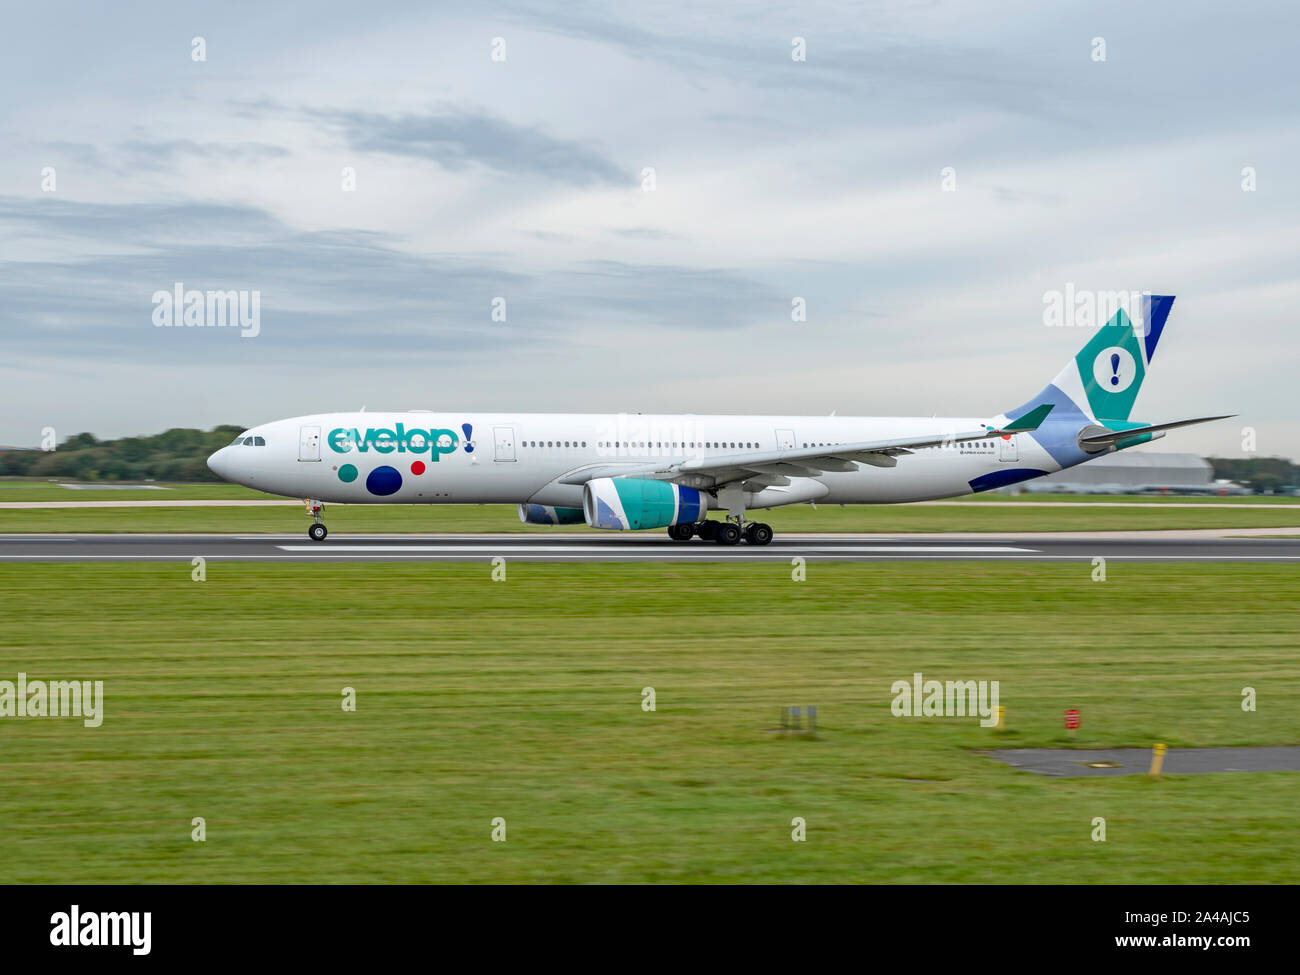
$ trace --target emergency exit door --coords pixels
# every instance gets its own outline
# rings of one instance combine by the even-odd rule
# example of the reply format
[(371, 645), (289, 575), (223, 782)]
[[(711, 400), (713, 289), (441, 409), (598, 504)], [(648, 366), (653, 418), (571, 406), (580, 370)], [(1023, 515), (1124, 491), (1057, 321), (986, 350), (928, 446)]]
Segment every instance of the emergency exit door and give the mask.
[(515, 433), (513, 427), (494, 427), (495, 451), (495, 462), (515, 462), (516, 458), (515, 449)]
[(1015, 435), (1003, 439), (999, 439), (998, 456), (1000, 462), (1009, 463), (1013, 463), (1018, 461), (1018, 449)]
[(793, 430), (789, 430), (777, 429), (776, 434), (777, 450), (789, 450), (794, 448), (795, 444), (795, 435)]

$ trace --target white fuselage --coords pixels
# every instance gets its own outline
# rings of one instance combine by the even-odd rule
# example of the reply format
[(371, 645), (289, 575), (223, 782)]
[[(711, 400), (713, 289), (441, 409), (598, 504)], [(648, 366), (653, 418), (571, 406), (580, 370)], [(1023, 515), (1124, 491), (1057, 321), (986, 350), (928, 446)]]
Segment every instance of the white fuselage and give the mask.
[[(478, 413), (411, 412), (395, 413), (335, 413), (292, 418), (252, 428), (245, 435), (263, 443), (229, 445), (213, 455), (209, 465), (223, 478), (274, 494), (332, 502), (425, 504), (524, 503), (579, 508), (582, 503), (582, 483), (561, 483), (585, 469), (624, 464), (650, 464), (833, 444), (929, 435), (938, 430), (969, 431), (996, 424), (989, 418)], [(854, 470), (793, 479), (791, 484), (751, 495), (750, 508), (812, 501), (847, 504), (895, 503), (971, 494), (973, 479), (1015, 470), (1032, 471), (1031, 477), (1060, 467), (1029, 434), (923, 449), (898, 457), (896, 467), (857, 466)], [(438, 439), (431, 449), (425, 436)]]

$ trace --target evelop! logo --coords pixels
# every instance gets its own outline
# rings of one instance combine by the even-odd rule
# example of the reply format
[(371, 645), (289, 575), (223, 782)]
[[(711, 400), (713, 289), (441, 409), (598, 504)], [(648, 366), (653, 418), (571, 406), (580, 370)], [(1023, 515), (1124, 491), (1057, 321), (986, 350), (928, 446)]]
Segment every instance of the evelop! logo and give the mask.
[(460, 439), (453, 431), (445, 429), (405, 429), (403, 424), (399, 423), (393, 428), (368, 428), (362, 433), (358, 428), (338, 428), (331, 431), (327, 439), (330, 449), (338, 453), (346, 453), (354, 449), (362, 453), (372, 450), (382, 454), (399, 453), (430, 454), (430, 462), (437, 462), (441, 455), (454, 452)]
[[(455, 452), (461, 439), (450, 429), (406, 429), (402, 423), (397, 423), (394, 428), (336, 428), (328, 434), (326, 441), (332, 452), (344, 454), (354, 451), (363, 454), (372, 451), (379, 454), (407, 453), (419, 456), (428, 453), (429, 463), (438, 463), (442, 455)], [(370, 494), (383, 497), (397, 493), (403, 485), (403, 474), (394, 466), (382, 465), (371, 470), (365, 479), (365, 487)], [(358, 468), (350, 462), (337, 467), (337, 476), (345, 483), (351, 483), (359, 477)], [(410, 473), (418, 477), (426, 472), (424, 460), (416, 459), (409, 464)], [(472, 426), (468, 423), (461, 425), (465, 435), (465, 451), (472, 452)]]

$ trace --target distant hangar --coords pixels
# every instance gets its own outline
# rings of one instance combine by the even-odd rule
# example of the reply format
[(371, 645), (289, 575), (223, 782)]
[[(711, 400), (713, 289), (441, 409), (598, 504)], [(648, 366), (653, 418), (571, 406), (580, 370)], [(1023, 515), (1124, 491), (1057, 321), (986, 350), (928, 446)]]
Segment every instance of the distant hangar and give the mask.
[(1195, 454), (1146, 452), (1126, 450), (1108, 454), (1077, 466), (1026, 482), (1021, 487), (1029, 493), (1056, 493), (1129, 494), (1148, 493), (1232, 495), (1249, 493), (1246, 489), (1232, 482), (1214, 480), (1212, 464)]

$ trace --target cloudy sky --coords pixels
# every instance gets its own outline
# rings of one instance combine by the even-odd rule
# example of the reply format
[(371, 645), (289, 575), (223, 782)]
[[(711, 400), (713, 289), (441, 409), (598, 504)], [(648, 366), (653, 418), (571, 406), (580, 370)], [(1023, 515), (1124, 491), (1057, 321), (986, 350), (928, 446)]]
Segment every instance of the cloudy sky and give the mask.
[[(1297, 22), (1290, 3), (817, 3), (784, 4), (612, 3), (357, 4), (353, 3), (9, 4), (0, 43), (0, 443), (37, 445), (43, 427), (112, 436), (352, 408), (994, 415), (1033, 396), (1088, 338), (1087, 330), (1044, 325), (1044, 294), (1065, 289), (1145, 290), (1179, 296), (1136, 413), (1151, 421), (1235, 411), (1242, 419), (1169, 436), (1157, 448), (1241, 456), (1243, 425), (1255, 428), (1261, 454), (1300, 457), (1295, 381), (1300, 350), (1300, 226)], [(260, 292), (260, 335), (247, 339), (231, 328), (155, 328), (152, 295), (184, 287)], [(806, 322), (791, 321), (792, 299), (806, 300)], [(492, 321), (493, 299), (504, 298), (506, 321)], [(807, 60), (792, 59), (793, 38), (804, 38)]]

